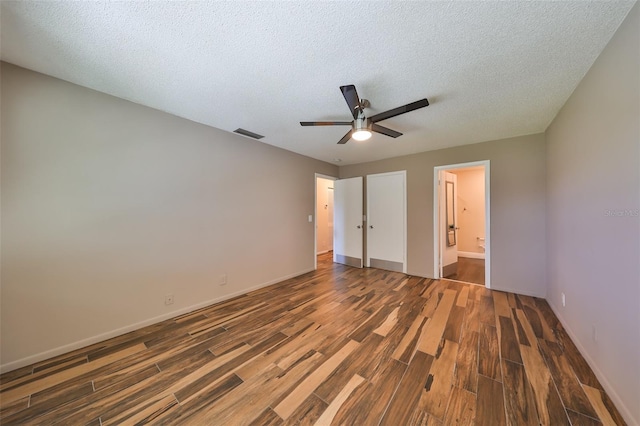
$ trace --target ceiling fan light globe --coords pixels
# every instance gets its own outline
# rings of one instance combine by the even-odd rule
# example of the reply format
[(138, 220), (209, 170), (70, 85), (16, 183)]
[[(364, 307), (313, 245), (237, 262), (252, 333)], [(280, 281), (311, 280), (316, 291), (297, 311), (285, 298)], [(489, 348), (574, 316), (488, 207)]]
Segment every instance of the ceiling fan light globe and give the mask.
[(353, 131), (352, 137), (354, 140), (359, 141), (363, 141), (368, 140), (371, 136), (372, 135), (370, 131), (366, 130), (358, 130), (354, 132)]

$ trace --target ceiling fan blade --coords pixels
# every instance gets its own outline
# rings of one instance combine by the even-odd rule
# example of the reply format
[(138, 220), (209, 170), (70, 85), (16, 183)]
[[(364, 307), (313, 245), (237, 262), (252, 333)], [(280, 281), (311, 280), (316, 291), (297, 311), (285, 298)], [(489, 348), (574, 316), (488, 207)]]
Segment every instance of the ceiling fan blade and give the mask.
[(344, 144), (350, 140), (353, 130), (349, 130), (351, 131), (347, 132), (338, 143), (339, 144)]
[(345, 86), (340, 86), (340, 89), (351, 111), (353, 118), (356, 119), (360, 110), (360, 99), (357, 93), (356, 89), (354, 85), (347, 85)]
[(312, 122), (300, 122), (301, 126), (332, 126), (347, 125), (351, 126), (353, 122), (349, 121), (350, 122), (342, 121), (316, 121)]
[(380, 121), (402, 114), (418, 109), (428, 106), (430, 104), (426, 98), (415, 102), (380, 113), (370, 117), (370, 121), (374, 123)]
[(372, 131), (378, 133), (383, 134), (390, 137), (395, 138), (402, 136), (402, 133), (393, 130), (379, 125), (374, 123), (372, 123), (371, 128)]

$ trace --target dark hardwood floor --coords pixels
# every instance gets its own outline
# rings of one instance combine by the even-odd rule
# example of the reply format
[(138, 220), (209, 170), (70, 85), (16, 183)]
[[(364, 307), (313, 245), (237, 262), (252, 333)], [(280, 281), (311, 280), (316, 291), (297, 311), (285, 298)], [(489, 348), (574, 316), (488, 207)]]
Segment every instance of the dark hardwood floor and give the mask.
[(483, 287), (485, 284), (485, 259), (477, 259), (462, 257), (458, 257), (457, 273), (446, 278), (458, 281), (482, 285)]
[(332, 263), (329, 255), (322, 255), (317, 271), (76, 351), (5, 374), (0, 379), (0, 424), (108, 425), (113, 424), (280, 425), (336, 424), (355, 425), (622, 425), (624, 421), (544, 300), (501, 292), (445, 280), (435, 281), (382, 270), (352, 268)]

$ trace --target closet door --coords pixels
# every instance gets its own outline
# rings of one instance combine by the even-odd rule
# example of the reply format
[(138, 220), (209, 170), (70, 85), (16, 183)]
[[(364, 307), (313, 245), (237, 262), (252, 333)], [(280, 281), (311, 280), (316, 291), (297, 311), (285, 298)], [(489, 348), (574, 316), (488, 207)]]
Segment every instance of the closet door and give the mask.
[(406, 171), (370, 175), (367, 176), (367, 251), (366, 266), (406, 273)]
[(355, 178), (336, 180), (334, 183), (334, 262), (340, 263), (360, 268), (363, 266), (363, 181), (362, 177), (355, 177)]

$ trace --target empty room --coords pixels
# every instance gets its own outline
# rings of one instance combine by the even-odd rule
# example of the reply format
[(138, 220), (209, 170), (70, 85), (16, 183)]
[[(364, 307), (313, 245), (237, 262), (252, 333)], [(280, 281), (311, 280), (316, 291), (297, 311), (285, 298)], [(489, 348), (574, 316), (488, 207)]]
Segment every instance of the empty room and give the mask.
[(208, 1), (1, 1), (0, 10), (0, 424), (85, 425), (134, 424), (243, 425), (640, 425), (640, 5), (635, 1)]

